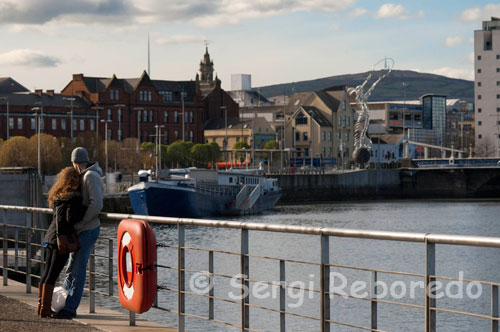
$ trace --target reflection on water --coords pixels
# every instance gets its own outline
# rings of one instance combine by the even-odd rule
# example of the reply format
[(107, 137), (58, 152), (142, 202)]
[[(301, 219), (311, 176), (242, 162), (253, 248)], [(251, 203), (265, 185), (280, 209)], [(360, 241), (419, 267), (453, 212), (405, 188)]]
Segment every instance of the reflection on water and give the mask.
[[(356, 202), (310, 205), (282, 206), (266, 214), (233, 218), (232, 220), (308, 226), (432, 233), (475, 235), (500, 237), (500, 203), (496, 201), (394, 201), (390, 202)], [(334, 264), (422, 274), (425, 270), (425, 249), (423, 244), (343, 238), (330, 238), (330, 262)], [(499, 282), (500, 262), (500, 249), (436, 245), (436, 265), (437, 275), (457, 278), (462, 270), (464, 278)], [(283, 258), (318, 263), (320, 258), (319, 236), (257, 232), (250, 232), (250, 254)], [(422, 309), (384, 304), (378, 304), (378, 329), (392, 331), (423, 331), (424, 313)], [(207, 248), (238, 252), (240, 243), (239, 230), (188, 227), (186, 231), (186, 246)], [(369, 327), (370, 317), (370, 301), (335, 296), (331, 301), (331, 319)], [(487, 331), (490, 325), (488, 320), (437, 312), (438, 331)], [(490, 315), (490, 286), (484, 286), (480, 297), (476, 300), (443, 298), (436, 301), (439, 307)], [(302, 298), (298, 292), (287, 292), (287, 311), (319, 318), (319, 297), (317, 292), (305, 292)], [(286, 281), (303, 281), (308, 288), (319, 289), (319, 266), (293, 263), (286, 263)], [(279, 261), (250, 258), (250, 278), (265, 281), (279, 281)], [(260, 331), (279, 331), (279, 314), (255, 308), (250, 308), (251, 328)], [(239, 274), (239, 256), (215, 253), (215, 273), (233, 275)], [(215, 318), (239, 325), (240, 305), (216, 300)], [(287, 315), (287, 331), (320, 331), (319, 321)], [(347, 281), (346, 291), (356, 281), (370, 283), (370, 272), (333, 267), (331, 271), (343, 276)], [(186, 269), (208, 271), (208, 252), (186, 251)], [(237, 329), (187, 317), (187, 331), (235, 331)], [(208, 299), (186, 294), (186, 309), (189, 313), (208, 317)], [(173, 226), (153, 225), (158, 243), (176, 246), (177, 230)], [(398, 285), (399, 290), (421, 280), (419, 277), (403, 276), (379, 273), (377, 278), (389, 285)], [(239, 290), (230, 286), (229, 279), (214, 278), (214, 296), (228, 298), (230, 293), (237, 294)], [(177, 262), (177, 250), (169, 248), (158, 248), (159, 264), (176, 267)], [(142, 317), (176, 326), (176, 315), (152, 309)], [(161, 269), (158, 284), (177, 290), (176, 271)], [(159, 305), (176, 311), (177, 294), (166, 291), (159, 291)], [(383, 299), (417, 305), (424, 305), (423, 290), (416, 288), (413, 296), (407, 296), (401, 299), (388, 297)], [(250, 296), (250, 303), (279, 310), (279, 296), (271, 295), (265, 299)], [(117, 225), (113, 223), (104, 223), (101, 235), (115, 237)], [(102, 304), (117, 308), (117, 301), (98, 297)], [(335, 331), (352, 331), (349, 327), (333, 326)], [(106, 250), (107, 242), (100, 242), (97, 250)], [(107, 269), (107, 262), (97, 261), (100, 268)], [(186, 273), (187, 289), (193, 273)], [(101, 289), (108, 290), (105, 282)]]

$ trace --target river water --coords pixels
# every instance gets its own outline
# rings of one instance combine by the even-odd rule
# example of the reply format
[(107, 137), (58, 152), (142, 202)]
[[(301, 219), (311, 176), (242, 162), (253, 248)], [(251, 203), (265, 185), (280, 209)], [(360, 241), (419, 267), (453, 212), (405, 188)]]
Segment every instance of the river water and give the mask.
[[(230, 218), (231, 220), (322, 227), (487, 236), (500, 237), (500, 201), (450, 201), (416, 201), (366, 202), (344, 202), (325, 204), (282, 206), (261, 215)], [(425, 272), (425, 246), (421, 243), (413, 243), (330, 237), (330, 262), (334, 264), (421, 274)], [(500, 249), (441, 245), (436, 245), (436, 274), (440, 276), (496, 282), (500, 282)], [(249, 254), (319, 263), (320, 259), (320, 237), (310, 235), (251, 232)], [(286, 262), (286, 281), (296, 288), (286, 289), (287, 312), (316, 317), (320, 315), (318, 292), (310, 292), (301, 287), (319, 289), (319, 266)], [(490, 315), (491, 287), (487, 285), (477, 286), (466, 282), (448, 286), (449, 281), (442, 280), (443, 297), (436, 300), (438, 307), (454, 310)], [(424, 327), (424, 309), (378, 303), (378, 328), (387, 331), (422, 331)], [(378, 273), (378, 280), (387, 286), (387, 295), (381, 296), (382, 300), (417, 305), (424, 305), (424, 292), (417, 282), (423, 282), (421, 277)], [(239, 252), (240, 240), (238, 230), (189, 227), (186, 231), (186, 246)], [(360, 326), (370, 327), (370, 301), (334, 296), (331, 300), (331, 319)], [(366, 296), (363, 292), (369, 290), (371, 272), (331, 267), (331, 285), (353, 296), (353, 283), (361, 288), (356, 294)], [(490, 320), (437, 312), (437, 331), (490, 331)], [(279, 261), (250, 258), (250, 278), (268, 282), (279, 281)], [(279, 291), (274, 287), (250, 283), (250, 303), (279, 310)], [(259, 331), (279, 331), (279, 314), (252, 307), (250, 311), (250, 328)], [(241, 316), (239, 304), (215, 300), (215, 319), (238, 325)], [(239, 273), (239, 256), (215, 253), (214, 264), (216, 273), (232, 276)], [(286, 331), (320, 331), (320, 321), (286, 315)], [(215, 277), (214, 282), (214, 296), (228, 299), (239, 294), (240, 290), (229, 278)], [(187, 317), (186, 326), (187, 331), (236, 331), (236, 328)], [(208, 317), (208, 298), (186, 294), (186, 313)], [(186, 269), (208, 271), (208, 252), (188, 251), (186, 253)], [(177, 230), (173, 226), (153, 225), (158, 243), (176, 246)], [(177, 319), (175, 314), (153, 309), (139, 317), (177, 326)], [(177, 250), (170, 248), (158, 248), (158, 264), (176, 267), (177, 263)], [(176, 271), (160, 269), (157, 284), (177, 290)], [(159, 306), (173, 310), (177, 309), (177, 294), (167, 291), (159, 291)], [(205, 278), (190, 273), (186, 273), (186, 290), (199, 292)], [(117, 223), (103, 223), (101, 235), (116, 237)], [(117, 301), (97, 296), (99, 303), (118, 309)], [(332, 331), (359, 331), (351, 327), (332, 325)], [(106, 249), (107, 242), (98, 242), (97, 251)], [(97, 263), (101, 269), (107, 269), (106, 261)], [(98, 287), (107, 290), (107, 285), (98, 283)], [(380, 285), (379, 294), (384, 289)]]

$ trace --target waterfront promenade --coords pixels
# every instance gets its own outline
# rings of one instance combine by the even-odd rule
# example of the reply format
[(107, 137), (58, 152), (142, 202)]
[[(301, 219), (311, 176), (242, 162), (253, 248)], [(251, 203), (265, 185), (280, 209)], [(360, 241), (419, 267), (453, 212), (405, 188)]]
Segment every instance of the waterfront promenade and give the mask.
[(129, 318), (127, 314), (96, 306), (95, 313), (88, 313), (88, 303), (82, 302), (78, 310), (77, 318), (70, 320), (42, 319), (38, 317), (36, 313), (37, 299), (37, 288), (32, 288), (32, 294), (26, 294), (26, 285), (9, 279), (8, 286), (0, 286), (0, 331), (5, 332), (33, 331), (42, 332), (65, 332), (69, 331), (76, 332), (90, 332), (97, 331), (120, 332), (152, 332), (157, 331), (176, 332), (177, 330), (164, 325), (136, 318), (136, 326), (129, 326)]

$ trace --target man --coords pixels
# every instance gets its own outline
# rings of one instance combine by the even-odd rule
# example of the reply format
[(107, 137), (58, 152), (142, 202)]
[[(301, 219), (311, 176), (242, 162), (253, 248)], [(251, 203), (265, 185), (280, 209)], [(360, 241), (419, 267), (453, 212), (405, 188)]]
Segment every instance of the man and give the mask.
[(68, 296), (64, 308), (58, 313), (53, 316), (54, 318), (69, 319), (76, 317), (76, 311), (80, 303), (85, 283), (87, 265), (91, 252), (93, 246), (96, 241), (100, 231), (100, 221), (98, 216), (103, 206), (103, 184), (101, 179), (102, 171), (97, 162), (90, 163), (86, 149), (79, 147), (72, 150), (71, 159), (73, 166), (82, 176), (82, 187), (83, 205), (88, 206), (87, 210), (82, 220), (74, 224), (74, 229), (78, 236), (80, 247), (76, 252), (71, 253), (63, 286), (68, 292)]

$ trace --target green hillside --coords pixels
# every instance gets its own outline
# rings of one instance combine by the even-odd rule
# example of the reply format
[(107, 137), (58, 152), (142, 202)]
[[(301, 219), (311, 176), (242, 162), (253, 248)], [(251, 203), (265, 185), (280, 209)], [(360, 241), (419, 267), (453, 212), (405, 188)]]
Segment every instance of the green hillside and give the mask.
[[(412, 71), (393, 70), (375, 89), (368, 101), (380, 101), (403, 100), (404, 96), (403, 81), (408, 83), (406, 91), (407, 99), (416, 99), (425, 94), (434, 94), (445, 95), (450, 99), (457, 98), (472, 102), (474, 99), (474, 82), (460, 79), (455, 79), (443, 76)], [(259, 88), (260, 93), (267, 97), (277, 96), (285, 94), (290, 95), (294, 92), (308, 92), (318, 90), (337, 85), (345, 85), (353, 87), (362, 83), (370, 72), (334, 76), (312, 80), (266, 86)], [(380, 75), (380, 70), (374, 73), (372, 80)]]

